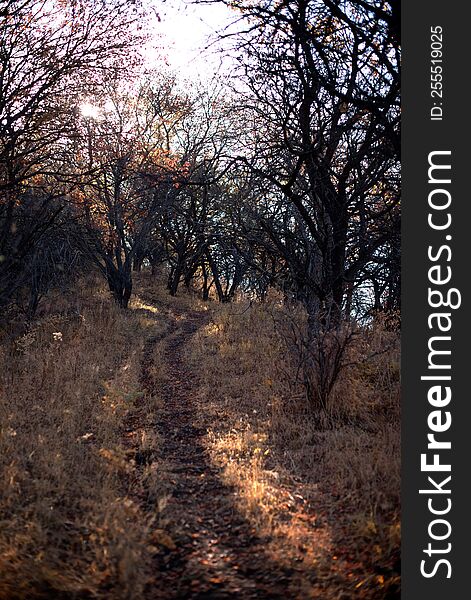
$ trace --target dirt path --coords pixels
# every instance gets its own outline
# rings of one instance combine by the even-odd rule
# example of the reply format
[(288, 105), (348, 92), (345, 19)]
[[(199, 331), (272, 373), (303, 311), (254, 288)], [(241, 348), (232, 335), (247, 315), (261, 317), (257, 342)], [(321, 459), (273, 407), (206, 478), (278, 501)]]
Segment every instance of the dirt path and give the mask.
[(258, 537), (252, 526), (235, 509), (235, 491), (222, 482), (219, 469), (212, 464), (204, 443), (209, 424), (204, 409), (204, 399), (198, 399), (196, 394), (197, 382), (184, 358), (185, 346), (198, 329), (207, 322), (203, 313), (174, 314), (166, 336), (150, 340), (144, 351), (143, 378), (151, 362), (153, 345), (160, 339), (164, 344), (163, 358), (166, 381), (160, 392), (164, 404), (157, 416), (157, 427), (160, 438), (160, 460), (166, 471), (166, 478), (169, 489), (169, 497), (165, 512), (168, 522), (166, 529), (170, 534), (169, 548), (163, 548), (156, 558), (155, 581), (149, 597), (167, 599), (181, 598), (202, 599), (242, 598), (285, 599), (297, 597), (289, 592), (291, 572), (270, 561), (264, 551), (265, 540)]

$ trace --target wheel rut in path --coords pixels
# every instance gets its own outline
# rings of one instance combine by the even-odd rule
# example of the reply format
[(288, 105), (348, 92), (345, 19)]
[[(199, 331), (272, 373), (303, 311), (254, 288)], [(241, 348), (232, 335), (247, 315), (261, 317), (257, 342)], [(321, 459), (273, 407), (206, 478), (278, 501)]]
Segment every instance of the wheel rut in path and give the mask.
[(207, 315), (199, 313), (182, 313), (176, 316), (166, 335), (163, 356), (166, 373), (166, 382), (160, 391), (164, 405), (157, 415), (157, 427), (160, 437), (160, 458), (165, 468), (170, 492), (165, 514), (170, 523), (167, 529), (176, 545), (174, 549), (161, 550), (156, 560), (154, 586), (150, 597), (168, 599), (186, 598), (190, 599), (221, 599), (225, 598), (258, 599), (286, 599), (299, 597), (289, 591), (291, 571), (271, 560), (264, 551), (264, 540), (257, 536), (255, 529), (238, 511), (235, 504), (235, 491), (222, 481), (220, 469), (212, 463), (204, 442), (210, 425), (204, 410), (204, 399), (197, 397), (197, 377), (185, 360), (185, 346), (198, 329), (207, 322)]

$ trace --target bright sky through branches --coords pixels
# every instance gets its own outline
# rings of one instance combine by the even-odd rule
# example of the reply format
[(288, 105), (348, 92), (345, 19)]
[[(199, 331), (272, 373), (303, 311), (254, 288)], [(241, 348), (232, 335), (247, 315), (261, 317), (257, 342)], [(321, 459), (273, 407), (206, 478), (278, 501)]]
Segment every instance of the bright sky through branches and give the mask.
[(168, 65), (184, 78), (190, 78), (211, 77), (219, 67), (221, 58), (214, 47), (205, 50), (211, 37), (214, 39), (216, 33), (234, 20), (235, 13), (222, 4), (198, 5), (182, 0), (172, 0), (161, 2), (157, 1), (151, 3), (160, 17), (160, 23), (156, 17), (153, 38), (145, 54), (150, 66), (157, 66), (152, 64), (155, 58), (159, 61), (163, 58)]
[(81, 103), (80, 109), (82, 116), (94, 119), (98, 118), (100, 113), (100, 109), (96, 106), (87, 101), (82, 104)]

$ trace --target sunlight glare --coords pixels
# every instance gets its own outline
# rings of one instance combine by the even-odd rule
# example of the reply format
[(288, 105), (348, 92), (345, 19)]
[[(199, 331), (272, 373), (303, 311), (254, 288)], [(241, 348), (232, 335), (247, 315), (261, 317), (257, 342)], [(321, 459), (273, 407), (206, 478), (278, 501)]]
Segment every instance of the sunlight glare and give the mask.
[(100, 109), (96, 106), (92, 104), (89, 102), (81, 103), (80, 110), (83, 117), (88, 117), (93, 119), (97, 119), (99, 117), (100, 113)]

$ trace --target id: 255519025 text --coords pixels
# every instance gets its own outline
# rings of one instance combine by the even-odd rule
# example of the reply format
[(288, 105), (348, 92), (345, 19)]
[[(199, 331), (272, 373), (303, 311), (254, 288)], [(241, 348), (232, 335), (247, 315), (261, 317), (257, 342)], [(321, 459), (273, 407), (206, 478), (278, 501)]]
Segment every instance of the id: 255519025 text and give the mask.
[(432, 26), (430, 30), (430, 95), (432, 103), (430, 110), (430, 121), (441, 121), (443, 118), (443, 62), (444, 58), (443, 51), (443, 26)]

